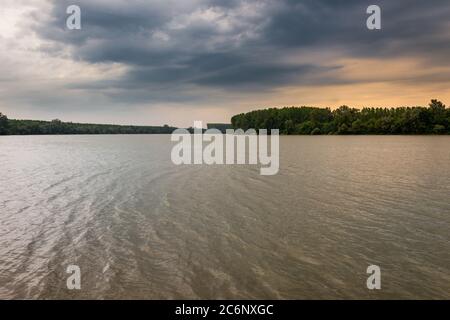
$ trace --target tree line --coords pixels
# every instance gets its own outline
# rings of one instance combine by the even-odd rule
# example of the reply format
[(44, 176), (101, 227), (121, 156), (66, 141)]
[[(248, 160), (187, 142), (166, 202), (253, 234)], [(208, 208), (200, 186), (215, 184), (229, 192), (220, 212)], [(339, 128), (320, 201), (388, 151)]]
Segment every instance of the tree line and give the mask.
[(86, 124), (67, 122), (63, 122), (57, 119), (50, 121), (24, 120), (16, 120), (10, 119), (5, 115), (0, 112), (0, 135), (40, 135), (73, 134), (171, 134), (176, 128), (167, 125), (161, 126), (135, 126), (119, 125), (97, 124)]
[(450, 109), (438, 100), (432, 100), (428, 107), (374, 108), (357, 109), (343, 106), (335, 110), (328, 108), (302, 107), (288, 107), (280, 109), (274, 108), (254, 111), (237, 115), (232, 118), (232, 124), (235, 129), (240, 128), (246, 130), (252, 128), (257, 130), (262, 129), (279, 129), (281, 134), (294, 135), (323, 135), (336, 134), (340, 135), (351, 134), (359, 135), (364, 134), (386, 135), (391, 134), (397, 135), (404, 134), (450, 134)]

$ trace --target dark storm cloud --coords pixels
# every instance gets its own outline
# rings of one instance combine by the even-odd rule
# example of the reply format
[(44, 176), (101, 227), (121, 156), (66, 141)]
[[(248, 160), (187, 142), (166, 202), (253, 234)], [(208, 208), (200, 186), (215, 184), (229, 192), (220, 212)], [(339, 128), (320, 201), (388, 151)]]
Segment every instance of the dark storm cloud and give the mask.
[[(73, 58), (91, 63), (119, 62), (129, 67), (127, 74), (120, 78), (97, 84), (101, 87), (142, 90), (149, 87), (149, 93), (140, 95), (143, 101), (153, 95), (152, 90), (159, 90), (158, 97), (171, 91), (170, 86), (176, 87), (178, 93), (191, 86), (250, 90), (254, 88), (272, 89), (283, 85), (340, 83), (340, 78), (332, 79), (327, 71), (331, 68), (340, 68), (331, 61), (318, 61), (314, 64), (285, 62), (291, 52), (307, 52), (312, 49), (327, 51), (331, 49), (350, 57), (419, 57), (431, 64), (436, 63), (447, 64), (450, 53), (449, 37), (450, 3), (446, 0), (419, 1), (415, 0), (382, 1), (350, 0), (341, 1), (335, 0), (265, 0), (246, 1), (242, 0), (152, 1), (108, 1), (54, 1), (50, 20), (40, 23), (39, 35), (64, 48), (69, 47)], [(76, 3), (83, 9), (82, 31), (69, 31), (65, 29), (66, 7)], [(381, 6), (383, 17), (382, 31), (369, 31), (366, 27), (366, 8), (373, 3)], [(85, 88), (96, 88), (95, 84), (87, 83)]]
[[(287, 0), (273, 12), (270, 22), (264, 29), (264, 40), (267, 45), (274, 45), (286, 48), (319, 46), (324, 48), (336, 45), (354, 55), (369, 56), (377, 56), (384, 55), (389, 56), (413, 54), (422, 54), (430, 51), (430, 45), (441, 46), (443, 33), (448, 41), (450, 15), (450, 2), (443, 0), (420, 1), (416, 0), (382, 1), (350, 0), (343, 1), (329, 0), (316, 1), (310, 0), (299, 1)], [(382, 31), (369, 32), (366, 27), (366, 8), (372, 4), (378, 4), (382, 9)], [(395, 42), (400, 42), (402, 46), (397, 46)]]

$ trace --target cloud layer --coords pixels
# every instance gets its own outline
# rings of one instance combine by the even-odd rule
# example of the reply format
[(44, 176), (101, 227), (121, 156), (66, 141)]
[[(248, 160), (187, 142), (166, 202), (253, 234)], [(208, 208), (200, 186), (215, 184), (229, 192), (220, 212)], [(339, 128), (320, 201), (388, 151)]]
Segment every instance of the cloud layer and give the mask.
[[(185, 114), (201, 116), (206, 120), (225, 121), (229, 115), (251, 108), (285, 104), (338, 104), (349, 93), (346, 102), (369, 105), (391, 100), (393, 104), (428, 99), (427, 95), (440, 93), (442, 98), (449, 98), (448, 85), (450, 78), (450, 4), (443, 0), (420, 1), (416, 0), (376, 1), (382, 9), (382, 31), (369, 31), (366, 27), (366, 8), (374, 1), (356, 0), (185, 0), (181, 1), (169, 0), (93, 0), (29, 1), (6, 1), (4, 25), (0, 40), (2, 47), (0, 55), (9, 62), (2, 66), (0, 107), (19, 115), (33, 114), (45, 116), (66, 114), (80, 120), (104, 116), (107, 109), (110, 114), (108, 121), (135, 121), (143, 116), (153, 117), (151, 123), (173, 119), (175, 124), (184, 125)], [(66, 28), (66, 8), (74, 3), (82, 9), (82, 30), (72, 31)], [(405, 95), (406, 90), (414, 90), (415, 94)], [(389, 91), (389, 85), (398, 89)]]

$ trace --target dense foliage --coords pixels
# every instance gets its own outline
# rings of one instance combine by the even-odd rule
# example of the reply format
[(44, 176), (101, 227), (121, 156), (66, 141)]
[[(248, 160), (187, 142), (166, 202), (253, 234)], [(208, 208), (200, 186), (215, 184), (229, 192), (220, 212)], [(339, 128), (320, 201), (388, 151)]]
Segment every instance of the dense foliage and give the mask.
[(83, 124), (66, 122), (62, 122), (59, 120), (54, 120), (50, 122), (46, 121), (24, 120), (8, 120), (8, 118), (0, 113), (0, 135), (42, 135), (65, 134), (166, 134), (171, 133), (177, 128), (170, 127), (166, 125), (161, 127), (155, 126), (131, 126), (111, 125), (89, 124)]
[(258, 129), (280, 129), (281, 134), (304, 134), (308, 135), (331, 134), (450, 134), (450, 109), (439, 101), (433, 99), (428, 107), (376, 108), (370, 108), (356, 109), (344, 106), (332, 111), (328, 108), (298, 107), (291, 107), (280, 109), (274, 108), (254, 111), (244, 114), (235, 115), (232, 119), (233, 128), (240, 128), (246, 130), (250, 128)]
[(9, 122), (7, 117), (1, 113), (0, 114), (0, 135), (3, 135), (7, 133), (8, 123)]

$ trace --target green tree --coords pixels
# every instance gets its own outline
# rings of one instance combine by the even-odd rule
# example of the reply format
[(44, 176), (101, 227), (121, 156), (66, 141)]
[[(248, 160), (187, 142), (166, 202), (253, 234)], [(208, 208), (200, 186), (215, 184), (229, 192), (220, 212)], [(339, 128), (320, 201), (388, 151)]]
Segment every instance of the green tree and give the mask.
[(314, 130), (314, 134), (369, 134), (450, 134), (450, 109), (438, 100), (432, 100), (428, 107), (417, 106), (413, 107), (387, 108), (365, 108), (361, 110), (344, 106), (332, 111), (328, 108), (298, 107), (288, 107), (280, 109), (269, 109), (253, 111), (233, 117), (232, 123), (235, 128), (245, 128), (265, 129), (278, 128), (285, 134), (311, 134)]
[(293, 133), (295, 129), (294, 122), (291, 120), (286, 120), (284, 126), (285, 127), (283, 132), (286, 134), (291, 134)]
[(446, 129), (443, 125), (440, 125), (438, 124), (434, 126), (433, 131), (436, 134), (441, 134), (445, 133)]
[(339, 128), (343, 125), (345, 124), (347, 128), (352, 126), (352, 124), (356, 119), (357, 115), (359, 111), (356, 109), (349, 108), (349, 107), (344, 105), (334, 111), (334, 120), (337, 124)]
[(351, 129), (352, 133), (357, 134), (359, 134), (365, 131), (363, 129), (363, 124), (361, 119), (357, 119), (352, 123), (352, 127)]
[(9, 121), (6, 115), (0, 113), (0, 135), (4, 135), (7, 134)]
[(444, 124), (446, 119), (446, 106), (441, 102), (435, 99), (433, 99), (429, 105), (432, 119), (434, 124)]
[(338, 130), (338, 134), (344, 134), (342, 135), (348, 134), (350, 133), (349, 126), (348, 128), (347, 124), (343, 123), (339, 128)]
[(312, 130), (311, 135), (320, 135), (321, 134), (321, 130), (318, 128), (314, 128), (316, 129)]
[(314, 124), (312, 121), (306, 121), (296, 126), (296, 133), (298, 134), (305, 135), (309, 135), (315, 129)]

